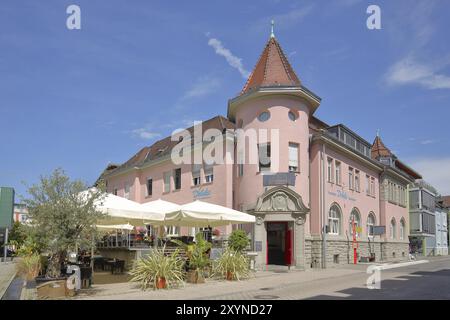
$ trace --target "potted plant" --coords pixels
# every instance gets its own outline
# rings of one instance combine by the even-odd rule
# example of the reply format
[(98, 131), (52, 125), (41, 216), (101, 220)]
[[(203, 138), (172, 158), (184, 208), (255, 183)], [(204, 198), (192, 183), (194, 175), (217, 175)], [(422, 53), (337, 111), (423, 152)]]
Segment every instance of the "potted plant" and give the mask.
[(250, 242), (250, 241), (245, 231), (240, 229), (238, 229), (233, 231), (230, 235), (228, 239), (228, 247), (235, 251), (242, 252), (246, 249)]
[(204, 283), (205, 281), (203, 274), (206, 268), (210, 265), (209, 252), (212, 246), (212, 244), (203, 238), (203, 234), (204, 233), (200, 232), (195, 235), (195, 243), (188, 245), (178, 240), (173, 239), (172, 241), (180, 246), (186, 250), (186, 254), (188, 258), (188, 270), (186, 280), (190, 283)]
[(165, 247), (162, 249), (155, 249), (147, 256), (136, 261), (130, 272), (132, 277), (129, 281), (140, 282), (142, 290), (146, 290), (149, 286), (155, 289), (164, 289), (178, 286), (183, 283), (184, 273), (183, 269), (184, 261), (180, 258), (178, 250), (175, 250), (172, 254), (168, 255), (165, 252)]
[(213, 275), (225, 278), (227, 280), (239, 280), (250, 277), (250, 269), (249, 260), (246, 255), (241, 252), (234, 250), (228, 247), (224, 252), (214, 264), (213, 267)]

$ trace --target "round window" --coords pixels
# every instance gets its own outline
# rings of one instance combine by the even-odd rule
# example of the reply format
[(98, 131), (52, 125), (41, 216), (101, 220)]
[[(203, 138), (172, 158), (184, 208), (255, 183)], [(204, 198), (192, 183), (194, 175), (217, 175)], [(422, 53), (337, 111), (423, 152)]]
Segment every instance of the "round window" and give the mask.
[(263, 122), (267, 121), (270, 117), (270, 113), (266, 111), (263, 112), (258, 115), (258, 120), (262, 122)]
[(298, 117), (296, 113), (292, 111), (289, 111), (288, 116), (291, 121), (295, 121), (297, 118)]

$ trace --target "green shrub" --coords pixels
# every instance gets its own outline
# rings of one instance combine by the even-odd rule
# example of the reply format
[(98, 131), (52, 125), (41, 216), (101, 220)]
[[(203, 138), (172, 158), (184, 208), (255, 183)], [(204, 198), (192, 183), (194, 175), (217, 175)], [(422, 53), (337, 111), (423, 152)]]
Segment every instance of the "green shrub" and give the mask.
[(41, 269), (41, 256), (38, 254), (34, 253), (27, 256), (22, 256), (19, 261), (16, 265), (17, 274), (25, 280), (32, 280), (38, 276)]
[(239, 251), (228, 248), (220, 257), (213, 265), (213, 276), (218, 276), (230, 280), (239, 280), (250, 277), (250, 264), (249, 260), (246, 255)]
[(186, 245), (186, 244), (176, 239), (170, 240), (186, 250), (186, 254), (189, 259), (189, 269), (194, 270), (200, 273), (206, 269), (210, 265), (210, 261), (208, 253), (212, 246), (212, 244), (203, 238), (203, 232), (198, 232), (195, 237), (196, 240), (194, 244), (190, 245)]
[(241, 252), (245, 249), (246, 249), (249, 244), (249, 240), (245, 231), (240, 229), (236, 230), (234, 230), (230, 235), (228, 239), (228, 247), (235, 251)]
[(133, 278), (129, 281), (140, 282), (142, 290), (144, 290), (150, 287), (157, 288), (157, 284), (160, 279), (165, 279), (167, 286), (167, 288), (176, 287), (184, 283), (184, 270), (183, 272), (184, 261), (180, 258), (178, 249), (169, 255), (165, 255), (165, 248), (153, 250), (151, 254), (144, 258), (142, 258), (136, 261), (130, 273)]

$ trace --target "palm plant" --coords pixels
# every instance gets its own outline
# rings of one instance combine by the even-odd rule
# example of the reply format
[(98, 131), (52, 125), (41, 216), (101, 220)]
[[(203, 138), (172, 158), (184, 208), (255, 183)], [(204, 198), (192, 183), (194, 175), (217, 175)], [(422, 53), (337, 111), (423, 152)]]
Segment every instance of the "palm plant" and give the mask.
[(183, 283), (184, 275), (183, 267), (185, 262), (180, 258), (178, 249), (168, 255), (165, 252), (165, 247), (162, 249), (156, 249), (149, 255), (136, 261), (131, 271), (130, 272), (132, 276), (131, 281), (136, 282), (140, 282), (142, 290), (152, 287), (158, 289), (176, 287)]
[(189, 269), (194, 272), (193, 276), (194, 278), (192, 282), (202, 282), (204, 281), (202, 276), (205, 269), (210, 265), (210, 261), (208, 253), (212, 246), (212, 244), (203, 238), (203, 234), (200, 232), (195, 235), (196, 242), (192, 245), (188, 245), (176, 239), (170, 240), (175, 243), (184, 249), (189, 260)]
[(238, 251), (234, 250), (230, 248), (227, 248), (217, 261), (213, 265), (213, 275), (216, 276), (223, 277), (228, 280), (239, 280), (250, 277), (250, 267), (249, 260), (246, 255)]

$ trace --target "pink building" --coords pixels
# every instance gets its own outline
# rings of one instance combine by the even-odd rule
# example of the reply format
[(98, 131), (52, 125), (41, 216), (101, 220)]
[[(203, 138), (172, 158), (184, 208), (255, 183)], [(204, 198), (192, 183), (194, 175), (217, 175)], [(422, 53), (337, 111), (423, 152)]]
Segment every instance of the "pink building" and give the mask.
[[(313, 116), (322, 100), (305, 87), (295, 73), (273, 34), (267, 43), (261, 56), (240, 94), (229, 101), (227, 117), (218, 116), (202, 123), (202, 133), (215, 132), (215, 136), (223, 139), (207, 143), (168, 137), (142, 149), (125, 163), (104, 173), (108, 191), (141, 203), (161, 199), (181, 204), (198, 199), (244, 211), (256, 216), (256, 223), (252, 225), (235, 226), (244, 228), (252, 238), (253, 250), (257, 252), (257, 265), (262, 268), (267, 265), (291, 265), (301, 269), (353, 262), (354, 246), (359, 260), (369, 259), (379, 261), (406, 259), (408, 255), (408, 232), (407, 185), (421, 176), (395, 158), (377, 136), (372, 145), (343, 125), (330, 126)], [(224, 151), (233, 150), (231, 163), (175, 164), (171, 155), (174, 148), (185, 142), (195, 150), (218, 144)], [(251, 158), (250, 147), (241, 152), (236, 145), (236, 129), (246, 132), (268, 130), (278, 135), (258, 135), (255, 142), (259, 159), (255, 162), (245, 161), (241, 165), (238, 160)], [(187, 228), (169, 228), (169, 234), (187, 235), (195, 232)], [(222, 227), (221, 234), (228, 235), (234, 226)], [(190, 127), (186, 132), (192, 134), (198, 127)]]

